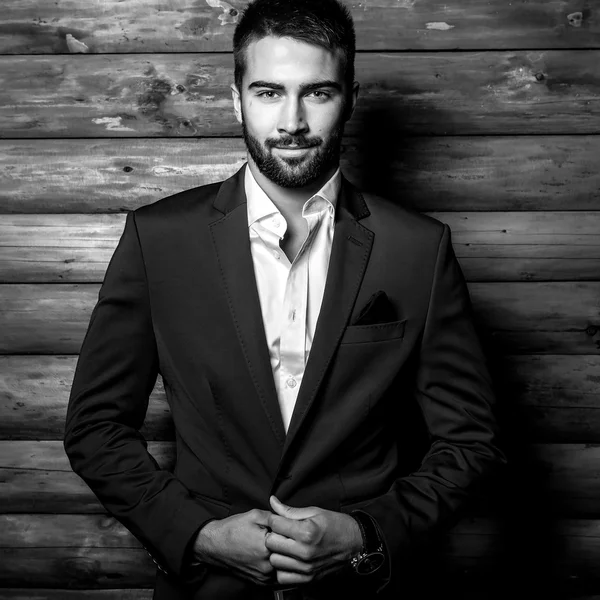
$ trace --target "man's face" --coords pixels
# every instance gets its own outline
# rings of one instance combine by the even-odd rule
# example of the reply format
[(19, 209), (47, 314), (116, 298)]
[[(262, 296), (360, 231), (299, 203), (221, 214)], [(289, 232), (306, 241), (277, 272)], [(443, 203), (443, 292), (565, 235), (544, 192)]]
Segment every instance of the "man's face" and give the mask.
[(344, 79), (342, 56), (327, 49), (291, 39), (270, 36), (251, 43), (246, 50), (246, 67), (241, 91), (232, 85), (235, 113), (243, 128), (244, 137), (250, 156), (262, 174), (279, 186), (290, 188), (303, 187), (331, 175), (337, 167), (344, 124), (354, 108), (358, 85), (348, 92)]

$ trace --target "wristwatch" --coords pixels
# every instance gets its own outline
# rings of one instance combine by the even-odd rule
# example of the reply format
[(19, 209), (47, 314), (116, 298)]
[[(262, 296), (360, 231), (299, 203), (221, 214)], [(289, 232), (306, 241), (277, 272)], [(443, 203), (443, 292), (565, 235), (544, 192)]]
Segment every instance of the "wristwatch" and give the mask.
[(369, 515), (361, 511), (356, 511), (349, 513), (358, 523), (363, 539), (363, 545), (361, 551), (351, 559), (351, 565), (355, 572), (360, 575), (370, 575), (379, 569), (385, 563), (385, 557), (383, 543), (380, 537), (375, 523)]

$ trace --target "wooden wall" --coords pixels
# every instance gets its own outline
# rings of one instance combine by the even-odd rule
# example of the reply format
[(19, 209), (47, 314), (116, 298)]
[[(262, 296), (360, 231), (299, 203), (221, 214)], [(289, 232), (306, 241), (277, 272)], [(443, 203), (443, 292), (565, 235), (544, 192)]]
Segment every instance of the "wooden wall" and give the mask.
[[(456, 598), (600, 598), (600, 17), (597, 0), (358, 0), (350, 2), (358, 34), (357, 77), (363, 85), (356, 116), (348, 127), (343, 165), (350, 178), (368, 190), (389, 194), (450, 224), (458, 257), (466, 275), (498, 391), (505, 442), (512, 464), (507, 478), (481, 499), (445, 540), (437, 568), (441, 593)], [(77, 355), (109, 259), (123, 227), (126, 211), (181, 190), (231, 175), (245, 159), (227, 88), (232, 76), (231, 37), (243, 0), (60, 0), (3, 0), (0, 32), (0, 599), (151, 599), (155, 566), (137, 541), (105, 511), (83, 482), (71, 471), (62, 444), (65, 411)], [(173, 430), (163, 389), (156, 385), (144, 428), (152, 454), (167, 468), (173, 467)]]

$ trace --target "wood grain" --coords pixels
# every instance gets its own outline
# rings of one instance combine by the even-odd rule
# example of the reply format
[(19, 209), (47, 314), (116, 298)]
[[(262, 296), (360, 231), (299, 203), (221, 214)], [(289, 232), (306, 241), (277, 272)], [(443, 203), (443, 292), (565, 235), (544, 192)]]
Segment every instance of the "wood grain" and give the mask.
[[(510, 486), (500, 492), (504, 500), (500, 507), (513, 512), (521, 513), (529, 507), (549, 515), (578, 518), (598, 518), (598, 500), (600, 493), (600, 475), (597, 466), (600, 456), (600, 444), (526, 444), (514, 458), (511, 475), (506, 481)], [(82, 479), (72, 471), (61, 441), (27, 441), (5, 440), (0, 442), (0, 514), (15, 513), (69, 513), (88, 514), (105, 513), (103, 506)], [(163, 469), (173, 471), (175, 456), (174, 442), (149, 441), (148, 450)], [(515, 498), (514, 486), (519, 486), (520, 494)], [(542, 501), (544, 506), (534, 506)]]
[[(234, 27), (246, 2), (238, 0), (210, 4), (201, 0), (139, 0), (134, 4), (112, 0), (102, 2), (66, 0), (42, 5), (36, 0), (5, 0), (3, 7), (3, 23), (0, 29), (0, 53), (57, 53), (82, 52), (102, 53), (127, 52), (191, 52), (231, 50)], [(440, 0), (377, 0), (377, 2), (347, 2), (354, 17), (358, 48), (374, 50), (485, 48), (599, 48), (600, 18), (593, 6), (580, 0), (531, 0), (526, 3), (508, 3), (502, 0), (490, 0), (484, 3), (462, 2), (445, 3)], [(578, 11), (582, 11), (581, 22), (568, 16)]]
[[(469, 288), (479, 327), (490, 352), (502, 354), (600, 354), (600, 282), (504, 282), (500, 283), (470, 283)], [(89, 323), (91, 312), (98, 298), (99, 284), (1, 284), (0, 289), (0, 329), (3, 333), (0, 343), (0, 354), (77, 354)]]
[[(0, 600), (152, 600), (153, 594), (153, 588), (148, 588), (126, 589), (125, 588), (100, 590), (96, 589), (82, 589), (74, 590), (70, 589), (34, 588), (0, 588)], [(20, 581), (18, 585), (23, 585), (26, 581)], [(577, 598), (580, 600), (595, 600), (593, 599)], [(66, 584), (66, 580), (61, 582), (61, 586)]]
[[(496, 212), (428, 213), (451, 227), (454, 249), (468, 281), (549, 281), (553, 280), (594, 281), (600, 277), (600, 212)], [(38, 214), (34, 215), (0, 215), (0, 283), (57, 282), (102, 282), (106, 268), (123, 230), (125, 214), (86, 215), (82, 214)]]
[[(67, 404), (77, 359), (75, 356), (0, 356), (0, 439), (59, 439), (63, 438)], [(149, 440), (175, 440), (175, 435), (169, 406), (166, 399), (160, 375), (151, 395), (142, 434)]]
[[(29, 549), (40, 557), (52, 558), (52, 552), (70, 554), (68, 550), (79, 549), (84, 557), (93, 552), (137, 557), (143, 548), (139, 541), (115, 519), (107, 515), (75, 515), (13, 514), (0, 516), (0, 527), (5, 533), (0, 541), (0, 551), (13, 550), (12, 554), (20, 558), (25, 554), (23, 550)], [(464, 518), (449, 531), (443, 544), (446, 557), (456, 567), (483, 563), (489, 569), (501, 554), (506, 543), (502, 520), (487, 518)], [(561, 519), (554, 523), (554, 534), (563, 540), (565, 547), (561, 555), (562, 569), (580, 569), (584, 566), (591, 567), (600, 550), (600, 523), (596, 520), (579, 520)], [(0, 583), (7, 576), (6, 565), (0, 566)], [(40, 576), (39, 567), (28, 571), (33, 579)], [(97, 565), (96, 575), (103, 574), (105, 567)], [(592, 568), (597, 578), (600, 573), (597, 564)], [(152, 564), (140, 558), (140, 563), (152, 568)], [(114, 561), (107, 561), (109, 569), (114, 568)]]
[[(491, 362), (504, 429), (510, 437), (516, 436), (528, 442), (600, 443), (600, 356), (572, 356), (535, 355), (531, 356), (506, 356)], [(0, 440), (54, 440), (63, 438), (67, 405), (77, 357), (73, 356), (0, 356)], [(165, 396), (160, 375), (151, 396), (142, 433), (147, 440), (173, 441), (175, 437), (170, 409)]]
[[(0, 600), (152, 600), (153, 588), (122, 589), (79, 589), (75, 590), (67, 589), (37, 588), (0, 588)], [(490, 589), (489, 579), (487, 583), (475, 590), (467, 590), (461, 585), (453, 595), (453, 600), (498, 600), (498, 588)], [(600, 600), (600, 595), (582, 595), (576, 590), (569, 591), (563, 590), (561, 600)], [(447, 586), (445, 591), (449, 592)]]
[[(600, 132), (600, 51), (549, 51), (523, 52), (483, 52), (362, 54), (357, 57), (356, 65), (362, 93), (354, 116), (347, 125), (348, 134), (366, 136), (384, 148), (398, 144), (398, 138), (408, 134), (588, 134)], [(240, 128), (233, 115), (229, 85), (232, 79), (231, 56), (218, 54), (78, 55), (0, 57), (0, 129), (2, 138), (79, 137), (102, 137), (239, 136)]]
[[(395, 198), (403, 204), (426, 211), (597, 210), (600, 206), (600, 171), (597, 166), (600, 149), (600, 136), (510, 136), (476, 137), (449, 137), (403, 138), (384, 144), (375, 140), (346, 138), (342, 158), (344, 173), (362, 189)], [(245, 148), (241, 139), (112, 139), (0, 140), (0, 213), (105, 213), (132, 209), (186, 189), (218, 181), (230, 176), (245, 163)]]

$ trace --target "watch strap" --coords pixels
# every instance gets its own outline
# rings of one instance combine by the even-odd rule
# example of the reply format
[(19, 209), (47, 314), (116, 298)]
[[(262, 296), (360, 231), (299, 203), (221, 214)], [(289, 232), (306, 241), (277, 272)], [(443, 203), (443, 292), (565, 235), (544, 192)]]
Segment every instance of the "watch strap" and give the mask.
[(357, 522), (361, 532), (363, 541), (362, 553), (383, 552), (383, 544), (376, 525), (371, 516), (364, 512), (359, 510), (349, 513)]

